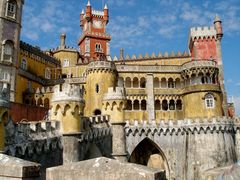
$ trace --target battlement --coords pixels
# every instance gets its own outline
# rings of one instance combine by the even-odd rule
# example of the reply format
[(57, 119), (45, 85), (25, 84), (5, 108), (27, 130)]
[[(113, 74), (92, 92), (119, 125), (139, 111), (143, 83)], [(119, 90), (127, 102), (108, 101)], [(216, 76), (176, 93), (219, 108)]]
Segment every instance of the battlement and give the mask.
[(155, 120), (150, 122), (144, 121), (140, 123), (137, 121), (132, 122), (134, 123), (129, 123), (127, 120), (125, 127), (125, 131), (127, 135), (131, 134), (134, 136), (137, 134), (142, 135), (144, 132), (147, 136), (150, 132), (153, 136), (156, 132), (158, 135), (162, 134), (166, 135), (168, 134), (172, 135), (174, 134), (178, 135), (180, 134), (182, 135), (188, 133), (194, 134), (196, 133), (200, 134), (201, 132), (205, 133), (210, 132), (210, 133), (217, 132), (231, 132), (235, 130), (240, 130), (240, 124), (236, 124), (236, 127), (233, 119), (228, 119), (225, 117), (222, 118), (220, 117), (216, 118), (208, 119), (188, 119), (173, 121), (160, 121), (158, 124)]
[(38, 122), (21, 122), (17, 124), (17, 131), (23, 133), (27, 136), (31, 137), (35, 137), (34, 134), (45, 133), (47, 132), (49, 135), (49, 133), (55, 135), (59, 134), (60, 126), (60, 122), (58, 121), (42, 121)]
[(212, 26), (210, 27), (206, 27), (206, 26), (204, 27), (194, 27), (190, 29), (190, 31), (189, 38), (191, 39), (198, 38), (202, 37), (200, 38), (206, 37), (204, 38), (211, 37), (216, 37), (217, 31), (216, 33), (216, 29)]
[(110, 118), (109, 115), (96, 115), (98, 116), (93, 116), (89, 117), (89, 121), (91, 125), (94, 125), (104, 123), (108, 123)]
[(108, 91), (104, 96), (103, 100), (122, 100), (126, 99), (125, 92), (123, 87), (117, 87), (115, 88), (111, 87), (107, 89), (109, 90)]
[(0, 82), (0, 107), (4, 107), (9, 108), (10, 104), (10, 85), (8, 83)]
[(104, 15), (104, 11), (94, 10), (92, 10), (92, 15), (98, 16), (99, 17), (103, 17)]
[(78, 85), (73, 84), (73, 85), (65, 83), (66, 84), (58, 85), (54, 86), (54, 92), (52, 100), (52, 102), (63, 101), (72, 101), (83, 102), (83, 98), (80, 90), (80, 86)]
[(92, 62), (91, 62), (88, 64), (87, 71), (89, 73), (93, 71), (100, 70), (106, 70), (115, 71), (116, 69), (116, 67), (114, 63), (109, 61), (94, 61)]
[(181, 51), (176, 52), (172, 51), (172, 52), (168, 53), (170, 52), (164, 52), (166, 53), (159, 52), (158, 54), (152, 53), (151, 55), (148, 53), (147, 53), (144, 55), (141, 54), (137, 56), (137, 55), (133, 54), (135, 55), (129, 56), (131, 55), (126, 55), (123, 59), (120, 57), (115, 56), (112, 58), (110, 58), (114, 60), (112, 61), (132, 61), (137, 60), (135, 61), (139, 60), (158, 59), (175, 58), (184, 57), (189, 57), (190, 55), (186, 51), (184, 52), (179, 52)]
[(54, 91), (53, 92), (53, 87), (49, 86), (50, 87), (44, 87), (38, 88), (40, 87), (37, 88), (35, 93), (37, 94), (41, 94), (42, 92), (42, 94), (49, 93), (53, 93)]
[(42, 60), (53, 63), (59, 65), (61, 64), (60, 60), (57, 59), (53, 57), (42, 51), (39, 47), (35, 47), (27, 43), (20, 41), (20, 49), (28, 53), (30, 53), (36, 56), (36, 59), (40, 59), (39, 58)]
[(194, 68), (205, 67), (210, 67), (217, 68), (217, 62), (213, 60), (192, 60), (192, 61), (184, 63), (182, 66), (182, 70), (190, 69), (194, 67)]
[(28, 156), (32, 156), (35, 152), (39, 155), (43, 154), (41, 153), (46, 153), (50, 151), (54, 151), (57, 149), (62, 149), (62, 136), (60, 132), (60, 122), (58, 121), (43, 121), (39, 122), (21, 122), (15, 125), (11, 122), (8, 123), (6, 127), (6, 143), (5, 152), (13, 156), (16, 156), (28, 154)]

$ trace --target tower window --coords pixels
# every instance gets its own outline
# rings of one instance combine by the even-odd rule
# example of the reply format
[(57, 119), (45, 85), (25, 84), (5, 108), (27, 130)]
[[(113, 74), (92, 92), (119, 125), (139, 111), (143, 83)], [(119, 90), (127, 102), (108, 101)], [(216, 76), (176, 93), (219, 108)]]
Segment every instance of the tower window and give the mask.
[(96, 45), (95, 43), (95, 52), (102, 52), (101, 44), (97, 43)]
[(8, 0), (6, 6), (6, 16), (8, 17), (15, 18), (16, 16), (16, 10), (17, 4), (15, 0)]
[(96, 93), (99, 93), (100, 89), (100, 88), (98, 84), (96, 84)]
[(27, 70), (27, 63), (25, 59), (22, 59), (21, 63), (21, 67), (23, 70)]
[(206, 108), (214, 108), (215, 106), (215, 102), (214, 98), (212, 94), (207, 94), (205, 97), (205, 104)]
[(13, 45), (12, 41), (8, 40), (6, 41), (4, 41), (3, 44), (2, 49), (3, 47), (2, 54), (2, 60), (5, 61), (12, 62), (13, 56)]

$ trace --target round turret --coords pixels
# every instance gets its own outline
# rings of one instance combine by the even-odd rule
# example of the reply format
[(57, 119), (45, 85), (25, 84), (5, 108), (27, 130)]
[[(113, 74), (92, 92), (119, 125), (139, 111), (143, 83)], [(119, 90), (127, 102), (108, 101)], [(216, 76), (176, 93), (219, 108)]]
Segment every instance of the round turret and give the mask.
[(80, 87), (76, 85), (64, 84), (62, 85), (56, 85), (54, 88), (54, 93), (53, 95), (51, 104), (52, 104), (51, 116), (51, 120), (58, 120), (62, 122), (62, 132), (64, 133), (68, 133), (79, 132), (82, 130), (81, 121), (81, 116), (83, 115), (84, 101), (81, 94)]
[(86, 105), (84, 113), (85, 116), (99, 115), (103, 113), (101, 113), (102, 105), (102, 101), (105, 93), (107, 93), (109, 87), (115, 87), (117, 78), (116, 77), (116, 68), (114, 63), (113, 62), (105, 61), (96, 61), (89, 63), (89, 64), (87, 68), (86, 87), (85, 95), (86, 97)]
[(126, 102), (126, 98), (124, 88), (122, 87), (117, 87), (114, 89), (113, 87), (109, 87), (111, 88), (108, 88), (108, 92), (104, 95), (103, 101), (102, 112), (104, 115), (110, 115), (110, 123), (120, 123), (124, 122), (125, 118), (124, 119), (124, 114), (123, 110), (125, 109)]

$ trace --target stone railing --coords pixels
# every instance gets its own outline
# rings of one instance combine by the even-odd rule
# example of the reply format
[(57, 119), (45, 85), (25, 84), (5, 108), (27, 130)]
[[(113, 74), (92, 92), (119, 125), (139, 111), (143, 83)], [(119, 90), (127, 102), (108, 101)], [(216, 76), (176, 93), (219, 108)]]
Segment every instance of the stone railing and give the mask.
[(126, 136), (133, 135), (133, 136), (137, 135), (142, 136), (142, 135), (147, 136), (154, 136), (155, 134), (162, 135), (175, 135), (194, 134), (219, 132), (223, 132), (230, 133), (235, 131), (234, 127), (238, 128), (240, 131), (240, 124), (235, 125), (234, 120), (223, 117), (223, 118), (201, 119), (187, 119), (183, 120), (171, 121), (171, 120), (167, 122), (161, 120), (158, 124), (156, 121), (151, 121), (149, 124), (146, 120), (140, 123), (138, 121), (134, 121), (133, 124), (126, 122), (125, 129)]
[(75, 77), (73, 78), (69, 78), (65, 79), (65, 82), (71, 84), (82, 84), (86, 82), (86, 78), (84, 77)]
[(114, 89), (113, 87), (109, 87), (111, 88), (108, 88), (108, 92), (104, 94), (104, 96), (103, 100), (107, 101), (108, 100), (122, 100), (126, 99), (125, 92), (124, 88), (122, 87), (117, 87)]
[(181, 71), (181, 66), (169, 65), (158, 65), (154, 66), (144, 65), (118, 65), (120, 64), (116, 65), (117, 67), (117, 71), (120, 72), (139, 72), (148, 73), (163, 72), (167, 72), (180, 73)]
[(194, 60), (187, 62), (182, 65), (182, 70), (191, 69), (191, 68), (204, 67), (212, 67), (217, 68), (217, 64), (216, 61), (212, 60)]

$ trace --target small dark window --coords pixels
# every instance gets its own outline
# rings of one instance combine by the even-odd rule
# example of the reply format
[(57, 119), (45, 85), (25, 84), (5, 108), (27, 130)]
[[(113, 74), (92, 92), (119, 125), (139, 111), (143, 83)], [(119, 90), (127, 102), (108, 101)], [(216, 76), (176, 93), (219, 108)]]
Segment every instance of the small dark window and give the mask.
[(96, 84), (96, 93), (99, 93), (100, 89), (98, 84)]

